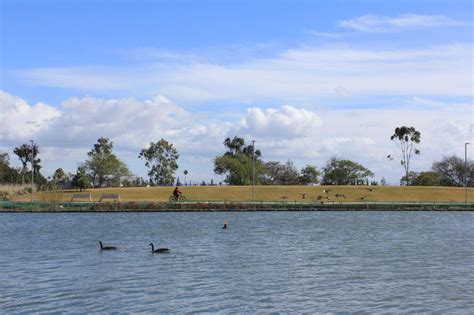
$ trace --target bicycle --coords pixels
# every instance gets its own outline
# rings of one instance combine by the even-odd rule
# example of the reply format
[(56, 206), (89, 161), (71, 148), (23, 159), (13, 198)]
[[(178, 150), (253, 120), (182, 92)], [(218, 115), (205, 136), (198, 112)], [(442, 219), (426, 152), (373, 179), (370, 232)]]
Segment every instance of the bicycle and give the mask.
[(175, 195), (171, 195), (169, 198), (170, 203), (171, 202), (186, 201), (186, 197), (182, 195), (179, 195), (177, 198)]

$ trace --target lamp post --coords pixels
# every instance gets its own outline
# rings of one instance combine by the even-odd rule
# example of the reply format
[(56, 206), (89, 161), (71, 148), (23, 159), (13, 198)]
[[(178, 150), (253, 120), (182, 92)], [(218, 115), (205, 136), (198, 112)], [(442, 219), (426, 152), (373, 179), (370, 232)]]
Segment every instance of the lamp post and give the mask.
[(252, 201), (255, 202), (255, 140), (252, 140)]
[(467, 196), (467, 163), (467, 145), (471, 143), (467, 142), (465, 144), (465, 163), (464, 178), (465, 196), (465, 203), (467, 204), (468, 197)]
[(33, 193), (34, 187), (34, 141), (32, 140), (30, 140), (31, 144), (31, 203), (33, 203), (34, 191)]

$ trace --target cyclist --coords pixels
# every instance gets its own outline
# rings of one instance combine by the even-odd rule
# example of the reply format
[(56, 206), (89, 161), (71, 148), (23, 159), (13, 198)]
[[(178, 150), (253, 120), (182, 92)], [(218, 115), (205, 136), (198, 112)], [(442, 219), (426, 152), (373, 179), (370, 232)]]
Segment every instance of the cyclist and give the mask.
[(176, 186), (173, 192), (174, 197), (175, 195), (176, 200), (179, 200), (179, 196), (180, 197), (182, 193), (179, 189), (179, 186)]

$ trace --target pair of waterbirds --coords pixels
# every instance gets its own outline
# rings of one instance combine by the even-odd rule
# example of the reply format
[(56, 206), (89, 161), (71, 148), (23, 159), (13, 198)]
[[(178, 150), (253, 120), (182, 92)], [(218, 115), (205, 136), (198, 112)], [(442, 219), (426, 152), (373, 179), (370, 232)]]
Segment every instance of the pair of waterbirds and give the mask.
[[(148, 245), (151, 246), (151, 252), (154, 253), (168, 253), (170, 250), (167, 248), (158, 248), (156, 249), (155, 250), (153, 242)], [(104, 246), (102, 242), (100, 240), (99, 242), (101, 251), (102, 250), (115, 250), (118, 248), (114, 246)]]

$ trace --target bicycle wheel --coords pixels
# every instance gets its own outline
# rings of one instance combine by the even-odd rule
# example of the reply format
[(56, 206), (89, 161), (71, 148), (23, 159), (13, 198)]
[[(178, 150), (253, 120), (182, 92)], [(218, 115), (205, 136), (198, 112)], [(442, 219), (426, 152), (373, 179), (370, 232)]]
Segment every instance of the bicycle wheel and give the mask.
[(186, 201), (186, 197), (184, 196), (180, 196), (179, 199), (179, 201)]
[(170, 202), (172, 202), (176, 201), (176, 197), (174, 196), (170, 196), (169, 199)]

